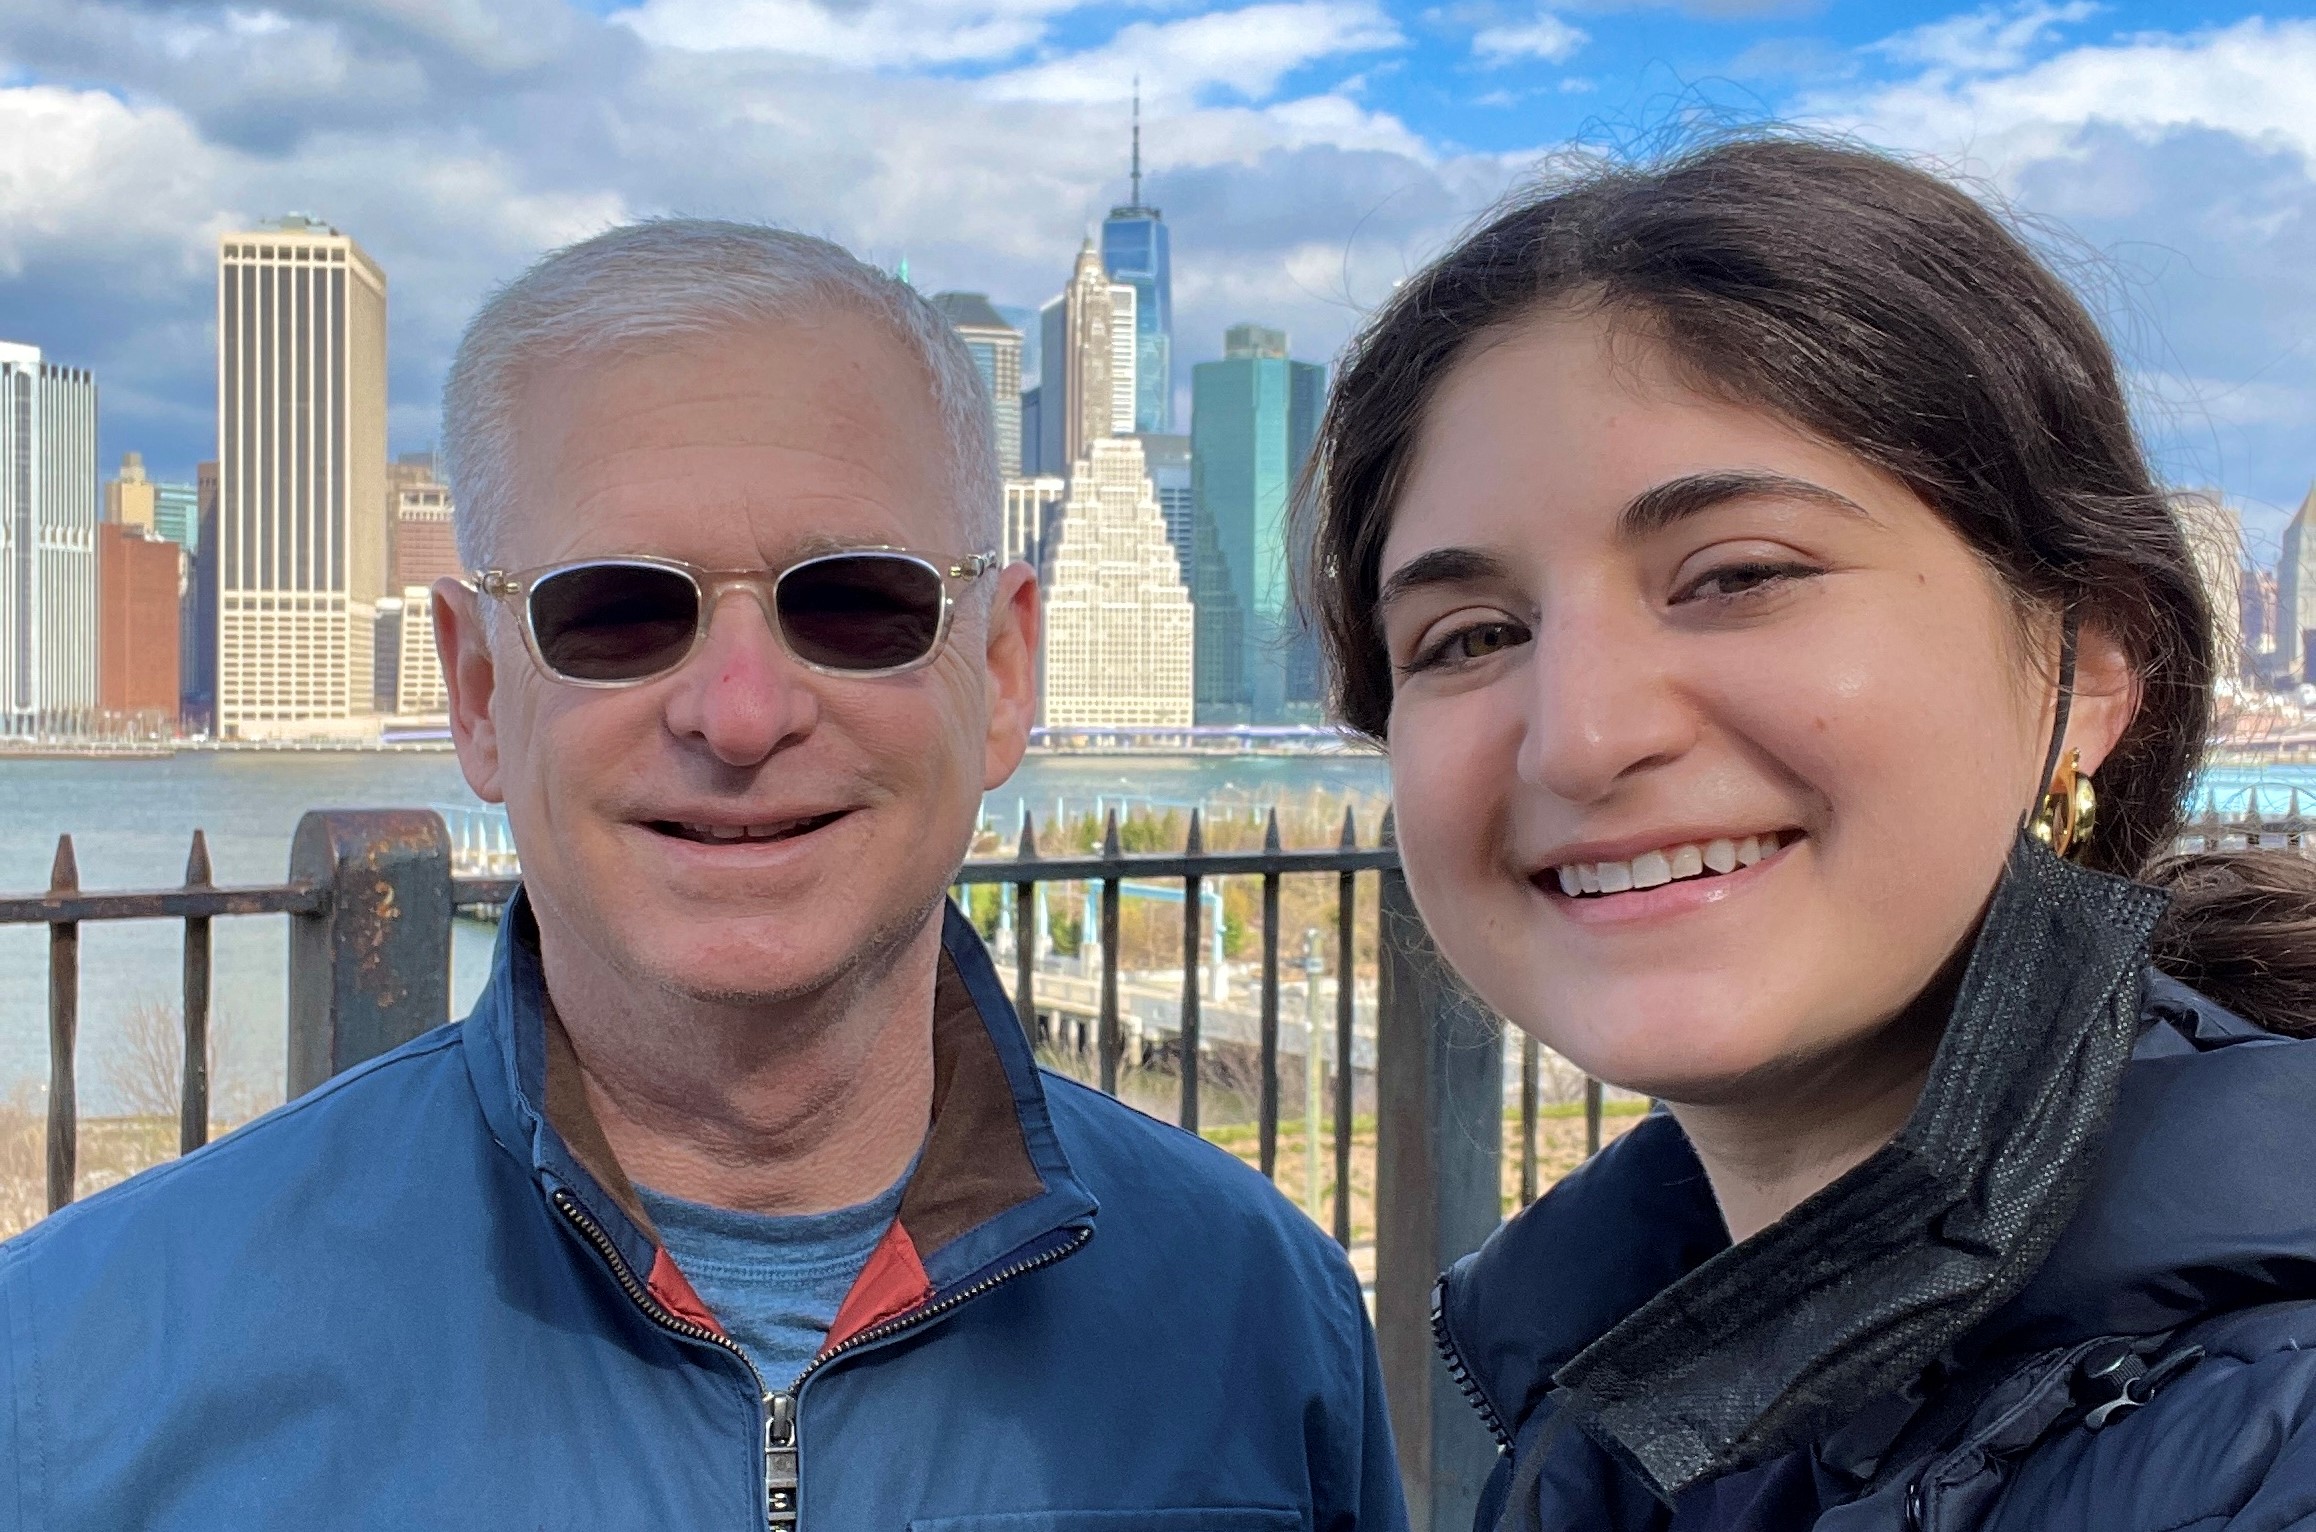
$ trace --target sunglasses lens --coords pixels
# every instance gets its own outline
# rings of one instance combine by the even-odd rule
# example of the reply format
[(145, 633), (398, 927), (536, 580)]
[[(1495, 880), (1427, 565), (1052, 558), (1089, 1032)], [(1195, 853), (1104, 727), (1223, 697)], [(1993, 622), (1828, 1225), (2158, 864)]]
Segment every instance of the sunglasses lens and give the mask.
[(570, 680), (602, 682), (639, 680), (675, 666), (690, 652), (697, 627), (699, 595), (691, 580), (680, 572), (642, 564), (602, 563), (560, 571), (537, 581), (530, 590), (530, 620), (540, 654), (549, 669)]
[(943, 602), (942, 578), (929, 564), (898, 555), (864, 553), (832, 556), (792, 568), (779, 582), (776, 603), (785, 639), (800, 659), (831, 670), (870, 672), (894, 669), (920, 661), (931, 652), (939, 636)]

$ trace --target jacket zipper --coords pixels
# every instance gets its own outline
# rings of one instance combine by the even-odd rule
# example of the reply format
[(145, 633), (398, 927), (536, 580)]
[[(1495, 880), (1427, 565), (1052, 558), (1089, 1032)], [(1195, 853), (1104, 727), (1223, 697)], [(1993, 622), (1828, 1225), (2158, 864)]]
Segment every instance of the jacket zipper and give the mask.
[(1075, 1253), (1091, 1236), (1091, 1229), (1080, 1227), (1069, 1241), (994, 1274), (942, 1300), (855, 1335), (813, 1359), (783, 1393), (769, 1390), (751, 1360), (725, 1336), (679, 1318), (660, 1304), (638, 1280), (609, 1237), (569, 1192), (557, 1189), (551, 1199), (608, 1264), (625, 1292), (653, 1321), (678, 1334), (720, 1346), (739, 1359), (758, 1389), (764, 1411), (764, 1495), (767, 1532), (797, 1532), (800, 1494), (797, 1400), (804, 1382), (825, 1365), (850, 1352), (929, 1321), (1007, 1282)]
[(1514, 1444), (1493, 1407), (1479, 1387), (1450, 1337), (1445, 1318), (1446, 1280), (1445, 1274), (1435, 1282), (1431, 1301), (1430, 1324), (1435, 1346), (1456, 1385), (1498, 1444), (1500, 1451), (1510, 1451)]

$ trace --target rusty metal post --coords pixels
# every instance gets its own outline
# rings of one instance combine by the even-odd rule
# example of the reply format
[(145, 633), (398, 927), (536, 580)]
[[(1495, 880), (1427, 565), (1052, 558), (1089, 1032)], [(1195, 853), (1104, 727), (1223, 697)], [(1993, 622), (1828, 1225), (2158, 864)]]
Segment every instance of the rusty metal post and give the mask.
[(1603, 1088), (1600, 1080), (1587, 1078), (1584, 1090), (1584, 1102), (1586, 1125), (1586, 1153), (1588, 1157), (1599, 1152), (1602, 1140)]
[[(209, 1024), (212, 947), (211, 917), (187, 917), (183, 942), (182, 1059), (180, 1131), (180, 1154), (189, 1154), (207, 1143), (211, 1081), (209, 1077)], [(195, 830), (189, 854), (185, 882), (187, 889), (205, 889), (212, 885), (212, 869), (203, 831)]]
[[(1120, 875), (1115, 870), (1100, 881), (1100, 915), (1102, 963), (1098, 1027), (1099, 1082), (1102, 1092), (1115, 1096), (1123, 1047), (1119, 999)], [(1106, 861), (1115, 863), (1122, 855), (1115, 808), (1108, 813), (1102, 852)], [(1083, 924), (1081, 917), (1081, 952)]]
[(431, 810), (309, 811), (294, 834), (288, 880), (328, 887), (329, 903), (316, 915), (292, 917), (289, 964), (288, 1094), (295, 1098), (345, 1069), (384, 1053), (448, 1020), (452, 905), (450, 840), (441, 816)]
[[(1034, 1049), (1039, 1041), (1033, 988), (1036, 957), (1035, 882), (1023, 882), (1014, 885), (1016, 966), (1014, 996), (1017, 1015), (1030, 1046)], [(1037, 855), (1032, 818), (1025, 804), (1017, 854), (1019, 861), (1034, 861)]]
[[(77, 1145), (76, 1051), (79, 987), (79, 930), (77, 921), (58, 921), (50, 924), (50, 1076), (46, 1152), (47, 1205), (52, 1213), (72, 1201), (76, 1191)], [(60, 835), (52, 867), (50, 895), (67, 896), (78, 892), (77, 864), (70, 834)]]
[[(1183, 953), (1184, 969), (1178, 1036), (1181, 1060), (1179, 1126), (1192, 1134), (1200, 1130), (1200, 1056), (1202, 1044), (1199, 983), (1203, 881), (1195, 870), (1185, 877), (1184, 893)], [(1200, 811), (1192, 809), (1184, 855), (1193, 860), (1204, 853)]]
[(1430, 1292), (1438, 1273), (1485, 1240), (1500, 1222), (1504, 1089), (1502, 1029), (1449, 974), (1424, 929), (1402, 873), (1383, 872), (1380, 893), (1376, 1323), (1385, 1385), (1414, 1532), (1459, 1532), (1472, 1523), (1480, 1495), (1496, 1459), (1495, 1447), (1432, 1347), (1429, 1319)]
[[(1346, 870), (1338, 875), (1336, 1065), (1334, 1101), (1336, 1187), (1333, 1202), (1333, 1235), (1347, 1249), (1352, 1242), (1352, 1152), (1355, 1124), (1355, 1037), (1354, 1030), (1356, 983), (1355, 916), (1356, 873)], [(1340, 844), (1343, 850), (1357, 849), (1355, 812), (1347, 805)]]
[(1521, 1040), (1520, 1071), (1520, 1205), (1524, 1207), (1536, 1201), (1539, 1189), (1538, 1138), (1541, 1064), (1540, 1045), (1533, 1036), (1523, 1033)]
[[(1258, 1138), (1260, 1169), (1266, 1177), (1275, 1177), (1280, 1092), (1278, 1039), (1279, 1015), (1280, 874), (1273, 870), (1263, 875), (1263, 944), (1260, 1031), (1261, 1066)], [(1269, 813), (1264, 844), (1265, 855), (1276, 855), (1281, 848), (1275, 807)]]

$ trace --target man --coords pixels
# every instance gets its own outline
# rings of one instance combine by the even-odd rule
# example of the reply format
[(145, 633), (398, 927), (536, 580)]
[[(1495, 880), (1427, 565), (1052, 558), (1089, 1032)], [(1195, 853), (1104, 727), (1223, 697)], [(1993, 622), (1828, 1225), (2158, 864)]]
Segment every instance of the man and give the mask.
[(996, 559), (998, 488), (981, 387), (963, 348), (917, 296), (825, 243), (754, 227), (673, 221), (620, 229), (549, 257), (487, 304), (464, 338), (446, 393), (444, 428), (471, 582), (438, 586), (437, 625), (461, 766), (478, 795), (506, 805), (526, 877), (476, 1011), (192, 1156), (59, 1214), (0, 1253), (0, 1525), (39, 1528), (746, 1528), (1258, 1532), (1403, 1526), (1368, 1321), (1341, 1255), (1262, 1181), (1211, 1147), (1036, 1068), (984, 951), (944, 898), (986, 790), (1014, 770), (1034, 712), (1038, 609), (1032, 572)]

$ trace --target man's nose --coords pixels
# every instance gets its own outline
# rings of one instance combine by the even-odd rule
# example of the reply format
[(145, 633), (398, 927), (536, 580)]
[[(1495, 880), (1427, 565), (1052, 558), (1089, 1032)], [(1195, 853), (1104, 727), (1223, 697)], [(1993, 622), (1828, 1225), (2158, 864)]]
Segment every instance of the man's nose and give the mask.
[(811, 674), (780, 645), (765, 603), (728, 590), (711, 614), (706, 639), (673, 679), (666, 707), (666, 724), (679, 738), (696, 740), (720, 761), (733, 766), (752, 766), (808, 734), (817, 722), (818, 697), (811, 684)]
[(1521, 779), (1570, 803), (1596, 803), (1630, 775), (1677, 758), (1694, 744), (1698, 726), (1692, 702), (1679, 678), (1665, 636), (1654, 621), (1611, 600), (1596, 598), (1566, 606), (1538, 625), (1522, 703), (1526, 716), (1517, 764)]

